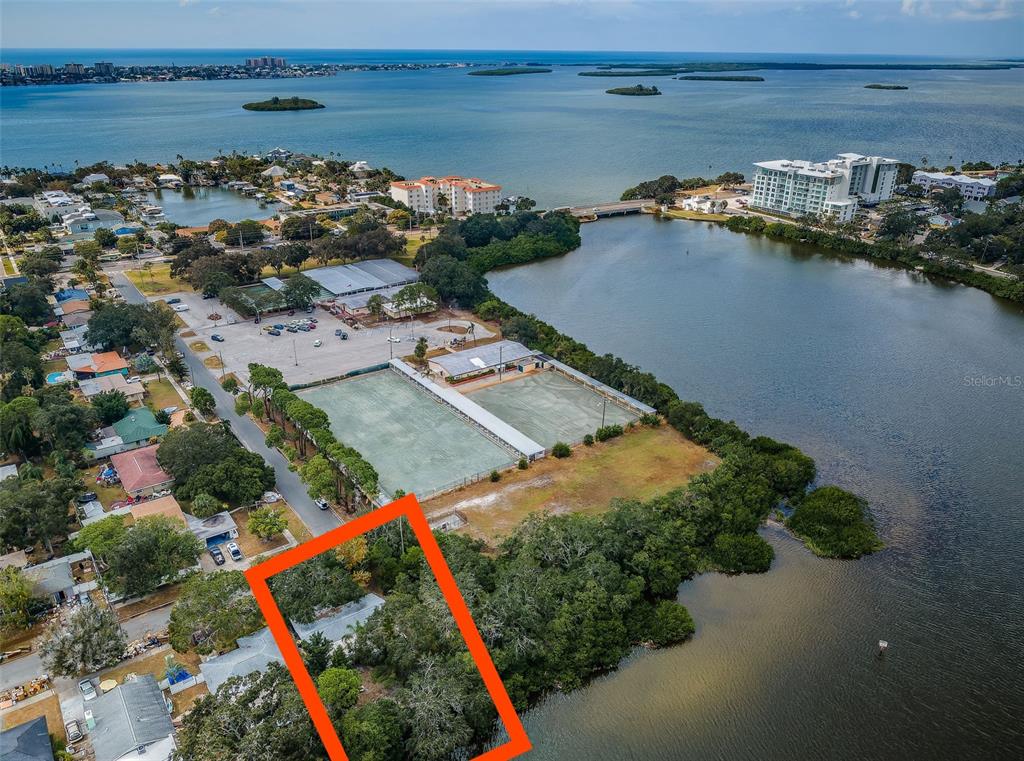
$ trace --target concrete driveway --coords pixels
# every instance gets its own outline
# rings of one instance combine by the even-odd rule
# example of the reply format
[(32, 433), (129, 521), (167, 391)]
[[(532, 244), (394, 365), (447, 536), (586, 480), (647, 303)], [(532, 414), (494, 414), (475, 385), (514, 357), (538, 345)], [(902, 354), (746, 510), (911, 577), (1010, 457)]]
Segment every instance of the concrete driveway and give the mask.
[[(179, 338), (176, 342), (177, 348), (184, 353), (184, 361), (189, 368), (195, 383), (210, 391), (216, 402), (216, 413), (224, 420), (229, 421), (232, 429), (244, 446), (260, 455), (276, 471), (277, 489), (313, 534), (317, 536), (342, 524), (332, 512), (319, 510), (313, 502), (297, 474), (289, 469), (289, 463), (278, 451), (267, 448), (264, 443), (264, 434), (250, 418), (237, 416), (234, 412), (234, 397), (222, 389), (213, 374), (188, 347), (185, 341)], [(121, 271), (110, 271), (111, 280), (129, 303), (146, 303), (146, 299)], [(274, 356), (264, 357), (263, 361), (277, 363)]]

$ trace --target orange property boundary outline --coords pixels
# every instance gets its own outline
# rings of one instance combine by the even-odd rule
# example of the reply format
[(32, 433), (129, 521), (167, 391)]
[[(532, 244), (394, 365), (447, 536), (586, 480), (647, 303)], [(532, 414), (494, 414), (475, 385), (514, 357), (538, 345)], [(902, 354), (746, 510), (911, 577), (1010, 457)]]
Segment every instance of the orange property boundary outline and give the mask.
[(270, 577), (382, 525), (404, 516), (411, 526), (433, 574), (449, 607), (510, 739), (502, 745), (476, 756), (472, 761), (507, 761), (530, 750), (532, 746), (455, 581), (414, 495), (409, 494), (385, 506), (271, 558), (245, 571), (245, 575), (323, 743), (331, 761), (349, 761), (313, 681), (289, 632), (284, 619), (271, 594), (268, 583)]

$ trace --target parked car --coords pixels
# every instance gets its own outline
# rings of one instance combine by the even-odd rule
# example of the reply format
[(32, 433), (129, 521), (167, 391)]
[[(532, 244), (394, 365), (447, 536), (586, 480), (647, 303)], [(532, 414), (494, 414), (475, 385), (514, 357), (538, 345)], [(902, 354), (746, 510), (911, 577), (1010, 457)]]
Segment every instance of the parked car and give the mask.
[(282, 330), (286, 327), (282, 324), (275, 324), (274, 323), (273, 328), (278, 330)]
[(220, 334), (215, 333), (211, 335), (211, 340), (215, 342), (223, 342), (225, 341), (224, 337)]
[(84, 736), (81, 730), (80, 723), (76, 720), (71, 720), (65, 723), (65, 729), (68, 743), (74, 743), (82, 740)]
[(141, 377), (136, 375), (137, 376), (131, 376), (126, 379), (127, 384), (128, 383), (137, 383), (141, 382)]
[(77, 502), (80, 504), (85, 504), (89, 502), (93, 501), (97, 499), (97, 494), (94, 492), (86, 492), (77, 498)]
[(231, 557), (231, 558), (237, 562), (242, 560), (244, 556), (236, 542), (230, 542), (226, 545), (228, 553)]
[(317, 348), (322, 346), (322, 342), (323, 343), (321, 339), (317, 339), (313, 342), (313, 346)]
[(262, 330), (268, 332), (274, 329), (274, 326), (270, 325), (267, 325), (262, 328)]
[(300, 331), (304, 332), (308, 332), (310, 331), (310, 327), (306, 325), (300, 325), (296, 328)]
[(315, 503), (319, 509), (325, 511), (329, 509), (329, 504), (326, 500), (322, 498), (315, 499)]
[(387, 340), (392, 343), (400, 343), (401, 339), (398, 337), (390, 336)]
[(189, 311), (189, 306), (186, 304), (177, 304), (172, 306), (172, 310), (176, 312), (182, 312)]
[(276, 336), (280, 336), (281, 335), (281, 331), (273, 328), (268, 331), (268, 335)]
[(91, 680), (87, 679), (79, 681), (79, 687), (83, 695), (84, 700), (87, 701), (97, 698), (97, 694)]
[(318, 323), (318, 320), (315, 318), (308, 318), (308, 321), (311, 323)]
[(271, 504), (278, 502), (282, 499), (281, 495), (276, 492), (272, 491), (266, 491), (262, 496), (262, 500), (264, 503)]
[(224, 565), (226, 561), (222, 551), (218, 546), (213, 546), (215, 547), (210, 548), (209, 553), (215, 564), (219, 566)]
[(293, 333), (297, 333), (299, 329), (293, 326), (289, 326), (286, 328), (287, 332)]
[(168, 305), (172, 305), (179, 304), (181, 303), (181, 299), (176, 297), (165, 300)]

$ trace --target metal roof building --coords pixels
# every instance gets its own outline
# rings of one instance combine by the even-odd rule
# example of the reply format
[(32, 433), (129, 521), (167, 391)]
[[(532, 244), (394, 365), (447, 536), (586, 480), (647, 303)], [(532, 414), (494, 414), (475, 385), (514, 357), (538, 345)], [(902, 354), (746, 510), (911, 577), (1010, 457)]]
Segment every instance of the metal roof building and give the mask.
[(413, 283), (419, 281), (419, 274), (414, 270), (389, 259), (378, 259), (343, 265), (316, 268), (302, 273), (316, 282), (326, 291), (335, 296), (340, 296), (355, 293), (380, 290), (385, 288)]
[(500, 364), (512, 363), (536, 356), (539, 352), (534, 351), (515, 341), (503, 340), (497, 342), (429, 359), (430, 368), (446, 377), (457, 378), (481, 373)]

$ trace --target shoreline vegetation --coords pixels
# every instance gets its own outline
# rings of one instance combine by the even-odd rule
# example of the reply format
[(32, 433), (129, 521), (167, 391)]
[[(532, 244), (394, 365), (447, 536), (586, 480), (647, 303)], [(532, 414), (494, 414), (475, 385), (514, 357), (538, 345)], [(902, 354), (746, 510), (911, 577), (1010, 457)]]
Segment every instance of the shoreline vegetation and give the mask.
[(326, 107), (322, 104), (312, 99), (299, 98), (295, 96), (283, 99), (276, 96), (264, 101), (254, 102), (243, 104), (242, 108), (246, 110), (262, 112), (288, 111), (322, 109)]
[(513, 67), (477, 70), (466, 72), (471, 76), (509, 76), (527, 74), (551, 73), (554, 69), (543, 67), (524, 66), (520, 67)]
[(663, 76), (707, 72), (754, 71), (760, 70), (791, 71), (863, 70), (870, 71), (976, 71), (1001, 70), (1024, 67), (1023, 62), (1001, 62), (970, 64), (896, 64), (892, 63), (864, 64), (833, 64), (802, 62), (700, 62), (696, 63), (628, 63), (594, 64), (595, 70), (578, 72), (578, 76), (628, 76), (631, 70), (636, 74), (646, 76)]
[(646, 87), (640, 84), (630, 87), (611, 88), (605, 91), (607, 94), (629, 96), (653, 96), (663, 94), (656, 86)]
[(892, 84), (872, 83), (864, 86), (865, 89), (886, 90), (909, 90), (908, 86)]
[(756, 76), (745, 76), (737, 75), (733, 76), (725, 75), (685, 75), (675, 77), (675, 79), (685, 81), (723, 81), (746, 82), (761, 82), (765, 81), (764, 77)]

